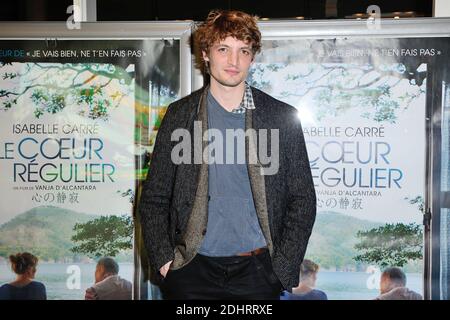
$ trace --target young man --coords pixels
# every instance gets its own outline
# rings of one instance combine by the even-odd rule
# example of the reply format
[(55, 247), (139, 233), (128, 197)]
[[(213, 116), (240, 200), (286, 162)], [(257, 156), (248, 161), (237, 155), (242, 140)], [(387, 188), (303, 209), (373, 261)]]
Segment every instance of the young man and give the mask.
[(297, 286), (299, 270), (314, 223), (316, 211), (316, 198), (301, 126), (296, 109), (250, 86), (245, 82), (250, 66), (261, 46), (261, 37), (255, 17), (236, 11), (213, 11), (195, 33), (195, 41), (209, 75), (209, 85), (170, 105), (159, 129), (146, 182), (141, 193), (140, 214), (144, 239), (151, 267), (159, 273), (164, 297), (170, 299), (278, 299), (281, 291)]
[(319, 270), (319, 265), (310, 260), (306, 259), (302, 263), (300, 267), (300, 279), (299, 286), (292, 289), (292, 293), (285, 291), (282, 294), (280, 298), (282, 300), (328, 300), (326, 293), (322, 291), (315, 288), (317, 279), (317, 275)]

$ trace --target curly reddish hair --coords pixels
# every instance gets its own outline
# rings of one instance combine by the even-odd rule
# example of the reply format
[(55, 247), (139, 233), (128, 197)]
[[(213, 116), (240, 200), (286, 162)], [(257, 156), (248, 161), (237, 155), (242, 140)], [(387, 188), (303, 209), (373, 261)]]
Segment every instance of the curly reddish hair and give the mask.
[[(261, 34), (258, 28), (257, 23), (258, 17), (240, 11), (222, 10), (211, 10), (205, 21), (199, 25), (195, 32), (194, 36), (195, 46), (200, 56), (202, 51), (209, 53), (210, 48), (216, 43), (225, 39), (230, 36), (247, 43), (251, 45), (252, 51), (254, 55), (260, 51), (261, 47)], [(203, 58), (201, 58), (202, 63), (204, 63)]]

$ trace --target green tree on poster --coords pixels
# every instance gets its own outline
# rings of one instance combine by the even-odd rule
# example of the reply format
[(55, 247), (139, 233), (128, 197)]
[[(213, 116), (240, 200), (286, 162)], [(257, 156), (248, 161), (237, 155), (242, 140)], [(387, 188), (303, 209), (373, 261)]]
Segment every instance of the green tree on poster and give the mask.
[[(402, 223), (388, 224), (377, 228), (373, 228), (367, 231), (357, 231), (357, 238), (361, 241), (354, 246), (361, 253), (354, 257), (355, 261), (377, 264), (382, 267), (395, 266), (402, 267), (412, 261), (422, 259), (423, 255), (423, 237), (422, 226), (415, 223), (406, 224)], [(412, 199), (404, 198), (411, 204), (416, 205), (421, 213), (424, 214), (424, 202), (423, 197), (419, 196)]]
[[(130, 93), (134, 72), (130, 73), (120, 67), (110, 64), (86, 63), (82, 64), (30, 63), (24, 63), (21, 70), (12, 72), (2, 71), (8, 67), (12, 67), (12, 63), (0, 62), (0, 74), (2, 81), (7, 81), (8, 85), (0, 87), (0, 110), (6, 111), (14, 107), (22, 97), (27, 96), (32, 100), (34, 117), (39, 118), (44, 114), (56, 114), (68, 106), (77, 106), (79, 115), (87, 118), (107, 120), (109, 115), (109, 111), (119, 106), (123, 98)], [(114, 81), (121, 85), (108, 87)]]
[(396, 224), (387, 224), (383, 226), (366, 231), (358, 231), (357, 236), (361, 241), (354, 246), (357, 250), (363, 252), (353, 258), (357, 261), (377, 264), (383, 268), (389, 266), (395, 266), (402, 267), (411, 261), (422, 259), (423, 238), (421, 226), (414, 223), (408, 224), (398, 223)]
[(85, 223), (78, 223), (73, 227), (76, 234), (71, 237), (72, 241), (79, 244), (70, 249), (72, 252), (86, 255), (92, 258), (97, 258), (103, 256), (115, 256), (123, 250), (132, 249), (133, 231), (133, 224), (132, 217), (128, 215), (117, 216), (111, 215), (113, 216), (103, 216)]
[[(385, 122), (390, 123), (395, 123), (400, 112), (409, 107), (412, 102), (420, 96), (425, 94), (426, 69), (420, 69), (421, 61), (412, 59), (389, 64), (369, 63), (355, 63), (351, 61), (311, 63), (307, 66), (295, 67), (294, 58), (290, 57), (290, 63), (255, 63), (249, 74), (249, 83), (263, 90), (271, 92), (278, 98), (284, 101), (291, 99), (300, 106), (304, 104), (313, 103), (318, 107), (315, 115), (319, 120), (326, 117), (335, 117), (349, 111), (356, 107), (362, 107), (361, 117), (374, 120), (379, 123)], [(278, 92), (273, 92), (274, 81), (282, 81), (284, 87)], [(407, 90), (397, 90), (397, 86), (402, 83), (408, 83)], [(309, 95), (306, 101), (301, 100)]]
[[(116, 216), (102, 216), (96, 219), (83, 223), (77, 223), (73, 228), (74, 234), (70, 240), (79, 244), (71, 248), (72, 252), (81, 254), (85, 254), (92, 258), (97, 258), (103, 256), (115, 256), (122, 251), (133, 248), (133, 239), (134, 229), (132, 216), (128, 215)], [(129, 202), (133, 205), (135, 197), (133, 190), (129, 189), (124, 191), (118, 190), (117, 193), (122, 197), (128, 197)]]

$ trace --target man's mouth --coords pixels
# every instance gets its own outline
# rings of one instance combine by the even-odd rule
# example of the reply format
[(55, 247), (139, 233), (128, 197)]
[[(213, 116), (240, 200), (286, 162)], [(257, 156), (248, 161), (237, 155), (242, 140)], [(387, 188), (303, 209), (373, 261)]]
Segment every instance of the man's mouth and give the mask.
[(225, 72), (232, 76), (239, 74), (239, 71), (234, 69), (225, 69)]

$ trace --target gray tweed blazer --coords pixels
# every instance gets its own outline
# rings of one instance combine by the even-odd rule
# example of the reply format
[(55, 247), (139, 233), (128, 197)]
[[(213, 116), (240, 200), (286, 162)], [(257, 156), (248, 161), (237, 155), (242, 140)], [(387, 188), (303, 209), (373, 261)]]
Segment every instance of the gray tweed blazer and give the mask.
[[(194, 142), (194, 130), (203, 132), (207, 129), (206, 98), (207, 88), (198, 91), (169, 105), (158, 132), (147, 178), (143, 185), (139, 203), (139, 214), (141, 221), (142, 231), (151, 269), (155, 272), (170, 260), (174, 260), (171, 269), (182, 268), (194, 258), (206, 233), (207, 220), (208, 182), (208, 163), (194, 164), (195, 149), (206, 148), (206, 140), (200, 144)], [(302, 130), (296, 109), (276, 99), (255, 88), (251, 88), (256, 109), (246, 111), (246, 129), (279, 129), (279, 171), (272, 175), (261, 175), (261, 162), (248, 165), (248, 172), (258, 219), (269, 249), (274, 271), (285, 289), (290, 289), (298, 285), (300, 264), (303, 260), (316, 215), (316, 197)], [(188, 129), (191, 133), (191, 164), (174, 164), (171, 160), (171, 150), (179, 141), (171, 141), (171, 133), (178, 128)], [(257, 155), (259, 146), (251, 139), (246, 139), (246, 154), (248, 159)]]

